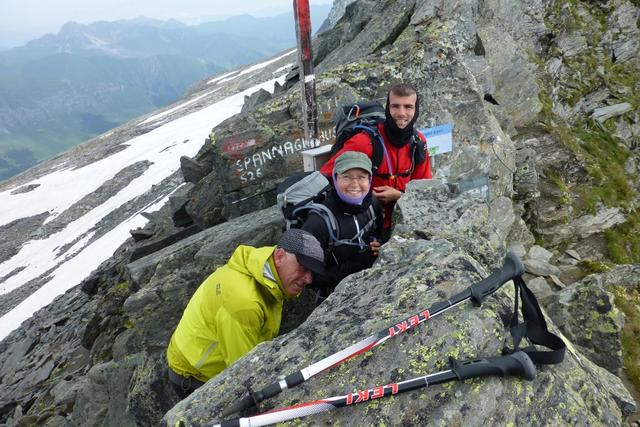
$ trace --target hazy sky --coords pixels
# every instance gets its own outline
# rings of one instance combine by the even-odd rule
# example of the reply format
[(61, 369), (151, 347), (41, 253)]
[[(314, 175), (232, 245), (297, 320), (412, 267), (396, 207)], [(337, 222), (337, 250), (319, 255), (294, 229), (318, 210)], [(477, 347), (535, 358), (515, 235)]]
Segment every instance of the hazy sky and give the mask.
[[(293, 0), (88, 0), (0, 0), (0, 47), (10, 47), (23, 44), (27, 41), (41, 36), (47, 33), (56, 33), (65, 22), (74, 21), (85, 24), (100, 20), (114, 20), (144, 16), (161, 19), (175, 18), (189, 24), (198, 22), (204, 19), (217, 19), (240, 14), (250, 14), (256, 16), (272, 16), (292, 10)], [(334, 0), (310, 0), (310, 4), (331, 4)]]

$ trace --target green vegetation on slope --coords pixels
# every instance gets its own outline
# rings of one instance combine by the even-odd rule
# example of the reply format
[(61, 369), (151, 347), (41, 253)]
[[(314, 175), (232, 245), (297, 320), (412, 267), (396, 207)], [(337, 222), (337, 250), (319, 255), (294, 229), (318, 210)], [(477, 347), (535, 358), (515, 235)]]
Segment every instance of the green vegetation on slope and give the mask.
[[(543, 105), (541, 116), (548, 130), (583, 162), (591, 179), (589, 184), (576, 185), (572, 190), (575, 195), (573, 199), (573, 215), (578, 216), (588, 213), (594, 214), (599, 204), (609, 207), (618, 207), (629, 217), (627, 222), (608, 231), (607, 239), (611, 260), (617, 263), (630, 262), (640, 262), (639, 244), (640, 224), (636, 206), (638, 195), (631, 184), (639, 178), (627, 174), (625, 167), (631, 154), (630, 148), (614, 134), (617, 121), (626, 120), (625, 116), (610, 119), (602, 124), (586, 116), (576, 118), (573, 123), (567, 123), (553, 111), (553, 99), (542, 89), (539, 97)], [(603, 35), (608, 31), (609, 5), (592, 3), (576, 0), (558, 1), (551, 5), (546, 21), (547, 26), (556, 34), (568, 33), (572, 35), (581, 34), (587, 46), (579, 54), (565, 58), (557, 47), (551, 47), (549, 56), (561, 57), (567, 70), (557, 95), (558, 101), (572, 107), (587, 95), (605, 89), (618, 103), (629, 102), (635, 111), (640, 109), (640, 71), (628, 64), (615, 63), (609, 53), (600, 47)]]
[(638, 390), (640, 390), (640, 289), (629, 289), (619, 286), (614, 286), (609, 289), (615, 296), (615, 305), (625, 313), (625, 324), (622, 333), (622, 342), (625, 353), (625, 366), (627, 374)]
[(616, 264), (636, 264), (640, 263), (640, 213), (636, 210), (628, 215), (625, 223), (606, 231), (605, 235), (607, 242), (611, 258)]
[[(640, 214), (636, 205), (639, 198), (632, 184), (639, 181), (637, 176), (630, 176), (625, 168), (632, 153), (633, 144), (622, 140), (614, 135), (618, 123), (629, 119), (624, 116), (611, 118), (601, 123), (585, 115), (576, 117), (569, 124), (553, 111), (554, 102), (548, 92), (542, 89), (539, 97), (543, 105), (541, 118), (549, 132), (571, 150), (584, 165), (590, 177), (590, 183), (575, 185), (571, 190), (573, 197), (568, 197), (563, 201), (572, 203), (574, 216), (579, 216), (588, 213), (595, 214), (598, 205), (619, 208), (628, 217), (626, 222), (605, 232), (609, 259), (616, 264), (640, 263)], [(578, 55), (565, 57), (557, 46), (549, 50), (549, 56), (561, 58), (567, 70), (556, 96), (558, 101), (570, 107), (574, 107), (589, 94), (604, 90), (618, 103), (628, 102), (634, 111), (640, 110), (640, 71), (629, 64), (616, 63), (607, 50), (601, 48), (602, 38), (607, 32), (611, 5), (577, 0), (562, 1), (556, 0), (547, 11), (546, 24), (555, 35), (566, 33), (578, 37), (583, 36), (586, 46)], [(612, 287), (617, 307), (625, 313), (626, 321), (622, 336), (626, 371), (636, 387), (640, 391), (640, 294), (638, 289), (627, 289), (623, 287)], [(583, 261), (580, 266), (587, 272), (601, 272), (608, 270), (608, 263)], [(551, 181), (565, 194), (570, 193), (565, 180), (560, 176), (552, 176)], [(544, 70), (544, 61), (537, 62)], [(550, 87), (542, 82), (541, 88)]]
[[(195, 60), (175, 55), (164, 55), (146, 58), (120, 58), (104, 56), (85, 57), (66, 54), (58, 54), (34, 61), (27, 65), (4, 68), (0, 73), (0, 179), (5, 179), (41, 160), (51, 157), (129, 120), (165, 105), (180, 97), (192, 83), (220, 69)], [(22, 161), (16, 157), (16, 150), (20, 150), (21, 160), (31, 156), (34, 160)]]

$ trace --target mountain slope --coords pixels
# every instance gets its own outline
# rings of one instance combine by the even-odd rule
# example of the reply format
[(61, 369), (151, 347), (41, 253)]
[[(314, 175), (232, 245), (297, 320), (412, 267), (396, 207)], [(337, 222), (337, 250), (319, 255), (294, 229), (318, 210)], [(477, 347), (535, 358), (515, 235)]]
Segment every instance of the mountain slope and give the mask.
[[(48, 35), (6, 52), (0, 52), (0, 180), (10, 177), (43, 159), (48, 158), (137, 116), (161, 107), (179, 98), (193, 83), (206, 76), (265, 58), (296, 44), (292, 14), (284, 14), (269, 18), (237, 17), (224, 21), (187, 26), (176, 21), (160, 21), (141, 19), (94, 23), (83, 25), (71, 22), (64, 25), (57, 35)], [(317, 26), (328, 11), (326, 6), (313, 8)]]
[[(253, 66), (251, 75), (220, 83), (204, 84), (200, 91), (193, 92), (191, 100), (185, 100), (161, 113), (157, 113), (142, 121), (130, 123), (43, 164), (42, 169), (50, 172), (53, 165), (55, 172), (41, 176), (38, 170), (6, 182), (5, 189), (0, 195), (3, 207), (0, 219), (7, 234), (11, 234), (12, 224), (22, 218), (47, 215), (41, 218), (35, 240), (24, 243), (19, 251), (9, 251), (0, 262), (0, 312), (3, 316), (0, 336), (5, 336), (38, 309), (49, 303), (55, 296), (78, 283), (113, 252), (128, 235), (128, 230), (144, 224), (146, 219), (137, 214), (141, 211), (160, 207), (179, 180), (173, 173), (178, 169), (180, 156), (194, 156), (213, 126), (241, 110), (245, 96), (261, 89), (273, 90), (274, 81), (282, 81), (292, 57), (290, 53)], [(38, 283), (22, 290), (18, 289), (34, 281)], [(18, 182), (24, 183), (19, 189), (14, 188)], [(38, 288), (36, 293), (23, 300)]]
[[(453, 150), (434, 158), (435, 180), (412, 183), (396, 208), (394, 235), (372, 268), (347, 277), (321, 306), (314, 310), (312, 293), (285, 306), (281, 336), (260, 345), (181, 403), (167, 381), (165, 355), (167, 342), (194, 290), (239, 244), (274, 245), (281, 231), (281, 217), (274, 205), (274, 186), (303, 165), (299, 151), (317, 143), (303, 139), (301, 99), (295, 71), (271, 94), (261, 90), (244, 100), (242, 112), (219, 122), (194, 156), (180, 158), (180, 171), (105, 216), (97, 230), (110, 229), (174, 191), (158, 211), (144, 213), (150, 220), (78, 285), (38, 312), (0, 342), (0, 422), (123, 426), (146, 425), (208, 425), (221, 421), (221, 410), (247, 393), (247, 385), (255, 390), (394, 324), (401, 328), (413, 315), (464, 290), (500, 265), (508, 247), (525, 259), (525, 279), (548, 310), (548, 328), (562, 335), (568, 346), (563, 363), (542, 367), (531, 382), (513, 378), (486, 378), (449, 383), (297, 420), (296, 425), (627, 425), (637, 405), (619, 377), (638, 371), (619, 367), (637, 366), (639, 265), (611, 266), (614, 254), (605, 241), (611, 232), (625, 234), (618, 249), (634, 264), (638, 194), (638, 57), (631, 54), (640, 42), (636, 2), (491, 1), (467, 0), (456, 2), (358, 0), (346, 8), (346, 16), (314, 42), (321, 144), (332, 142), (332, 116), (341, 103), (365, 99), (384, 100), (388, 85), (404, 79), (415, 84), (422, 98), (418, 127), (452, 123)], [(513, 293), (508, 284), (477, 306), (461, 304), (429, 322), (263, 403), (263, 410), (360, 390), (364, 401), (367, 388), (447, 369), (447, 360), (499, 355), (509, 338)], [(233, 71), (202, 82), (187, 100), (103, 136), (101, 143), (87, 144), (59, 159), (0, 185), (3, 203), (38, 190), (52, 172), (74, 173), (130, 149), (121, 145), (202, 108), (206, 99), (222, 100), (234, 92), (283, 75), (293, 55), (262, 66)], [(53, 213), (39, 213), (37, 198), (26, 218), (7, 216), (1, 232), (13, 243), (0, 246), (1, 253), (12, 259), (12, 277), (34, 270), (27, 258), (22, 265), (11, 255), (79, 222), (94, 220), (93, 213), (153, 167), (146, 156), (101, 180), (98, 189), (76, 197), (72, 208), (49, 206)], [(76, 238), (46, 249), (47, 256), (71, 254), (89, 244), (94, 230), (79, 228)], [(166, 148), (178, 153), (184, 129), (177, 129)], [(45, 270), (32, 284), (45, 287), (53, 273)], [(610, 267), (606, 274), (589, 274)], [(580, 86), (575, 76), (587, 77)]]

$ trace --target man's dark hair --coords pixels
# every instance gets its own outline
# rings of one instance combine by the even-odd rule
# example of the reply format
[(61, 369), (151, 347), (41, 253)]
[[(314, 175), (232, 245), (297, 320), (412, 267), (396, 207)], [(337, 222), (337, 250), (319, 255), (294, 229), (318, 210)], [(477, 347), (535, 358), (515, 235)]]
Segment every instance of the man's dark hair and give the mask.
[(390, 88), (389, 93), (392, 93), (397, 96), (403, 97), (412, 95), (417, 93), (416, 89), (410, 85), (406, 83), (398, 83), (400, 84), (396, 84)]

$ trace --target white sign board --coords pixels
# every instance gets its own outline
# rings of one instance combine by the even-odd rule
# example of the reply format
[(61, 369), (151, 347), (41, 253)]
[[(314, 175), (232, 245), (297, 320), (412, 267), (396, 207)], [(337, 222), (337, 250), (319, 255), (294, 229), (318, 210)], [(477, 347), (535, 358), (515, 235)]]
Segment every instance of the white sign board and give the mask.
[(316, 171), (320, 169), (329, 159), (332, 146), (333, 145), (327, 144), (308, 150), (302, 151), (303, 163), (303, 171)]
[(427, 144), (430, 156), (434, 156), (452, 151), (453, 146), (452, 139), (452, 124), (449, 123), (430, 128), (418, 129), (423, 133), (427, 140)]

